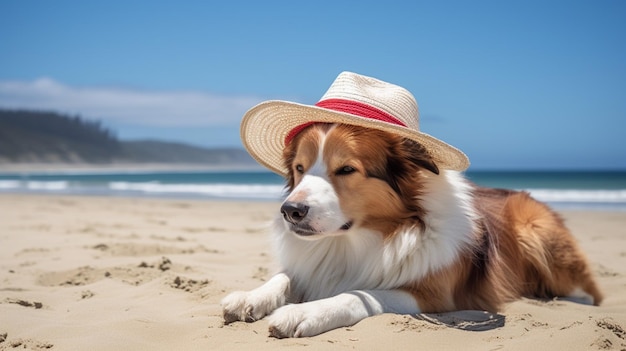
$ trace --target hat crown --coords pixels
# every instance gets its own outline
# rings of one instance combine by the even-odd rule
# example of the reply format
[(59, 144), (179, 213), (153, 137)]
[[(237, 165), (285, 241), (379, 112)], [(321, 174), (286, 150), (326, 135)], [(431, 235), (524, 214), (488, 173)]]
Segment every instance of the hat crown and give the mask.
[(320, 100), (321, 101), (336, 99), (353, 101), (374, 107), (394, 117), (410, 129), (419, 130), (419, 114), (417, 101), (409, 91), (402, 87), (373, 78), (346, 71), (339, 74), (338, 76)]

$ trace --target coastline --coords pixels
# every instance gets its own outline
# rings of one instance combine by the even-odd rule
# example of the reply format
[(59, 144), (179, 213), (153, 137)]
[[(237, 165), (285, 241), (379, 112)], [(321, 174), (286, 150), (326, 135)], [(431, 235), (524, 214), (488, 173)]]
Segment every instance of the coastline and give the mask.
[[(64, 165), (60, 164), (12, 164), (6, 168), (0, 163), (0, 193), (76, 195), (127, 197), (167, 198), (172, 199), (277, 201), (284, 196), (284, 178), (257, 165), (242, 165), (216, 166), (193, 164), (125, 164), (120, 163), (103, 165), (83, 164)], [(609, 210), (626, 211), (626, 171), (621, 170), (595, 171), (541, 171), (511, 170), (493, 171), (469, 170), (464, 172), (467, 179), (480, 186), (520, 190), (529, 192), (535, 198), (559, 209)]]
[(526, 350), (533, 347), (544, 349), (626, 349), (626, 234), (626, 213), (609, 211), (560, 211), (589, 259), (606, 298), (599, 308), (562, 300), (544, 301), (525, 299), (511, 303), (498, 315), (505, 325), (474, 332), (476, 314), (456, 313), (424, 319), (388, 314), (369, 318), (349, 328), (341, 328), (312, 338), (279, 340), (267, 337), (267, 322), (222, 324), (219, 300), (231, 291), (256, 288), (277, 269), (266, 230), (278, 207), (278, 202), (223, 201), (27, 194), (0, 194), (0, 242), (0, 336), (6, 333), (6, 340), (0, 343), (0, 349), (18, 346), (33, 349), (87, 349), (102, 350), (125, 349), (250, 349), (267, 350), (300, 348), (307, 349), (363, 349), (431, 347), (441, 348)]

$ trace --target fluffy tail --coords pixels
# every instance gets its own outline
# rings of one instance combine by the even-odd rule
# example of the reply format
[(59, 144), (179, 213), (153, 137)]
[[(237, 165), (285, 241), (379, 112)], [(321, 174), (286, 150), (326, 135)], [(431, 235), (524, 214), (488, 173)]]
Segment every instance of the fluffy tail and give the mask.
[(548, 298), (559, 296), (581, 298), (588, 298), (592, 304), (599, 305), (603, 297), (595, 282), (587, 260), (561, 218), (546, 205), (533, 199), (526, 193), (522, 192), (510, 196), (507, 203), (507, 211), (518, 235), (518, 240), (524, 257), (528, 264), (525, 272), (526, 280), (526, 287), (522, 290), (524, 295)]

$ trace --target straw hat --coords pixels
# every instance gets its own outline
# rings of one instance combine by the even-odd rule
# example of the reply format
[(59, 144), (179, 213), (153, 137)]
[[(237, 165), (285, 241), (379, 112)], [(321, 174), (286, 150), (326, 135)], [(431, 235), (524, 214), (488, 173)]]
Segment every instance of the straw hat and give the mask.
[(305, 127), (316, 122), (329, 123), (339, 123), (377, 129), (396, 134), (415, 141), (424, 146), (440, 168), (462, 171), (468, 168), (469, 161), (466, 155), (454, 147), (419, 130), (419, 116), (417, 102), (411, 93), (402, 87), (368, 77), (349, 72), (342, 72), (336, 79), (318, 103), (313, 106), (291, 102), (274, 100), (263, 102), (253, 107), (244, 115), (241, 125), (241, 137), (244, 145), (253, 158), (272, 171), (284, 176), (288, 172), (283, 163), (282, 154), (284, 148)]

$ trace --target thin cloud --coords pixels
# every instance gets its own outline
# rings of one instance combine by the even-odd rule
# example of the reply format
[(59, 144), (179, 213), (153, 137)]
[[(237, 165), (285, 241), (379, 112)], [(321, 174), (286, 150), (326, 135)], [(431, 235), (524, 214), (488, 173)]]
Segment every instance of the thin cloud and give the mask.
[(170, 126), (222, 126), (237, 125), (246, 110), (265, 99), (247, 96), (224, 96), (202, 92), (147, 91), (117, 88), (89, 87), (71, 87), (49, 78), (41, 78), (34, 81), (0, 81), (0, 108), (48, 110), (72, 114), (78, 114), (86, 118), (96, 119), (117, 124), (128, 124), (165, 127)]

